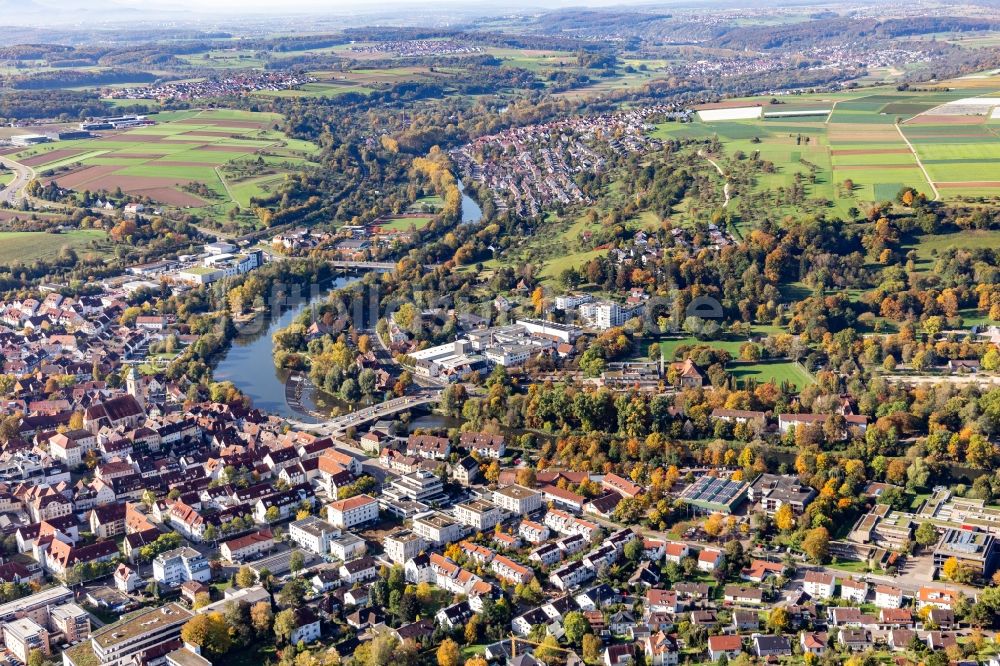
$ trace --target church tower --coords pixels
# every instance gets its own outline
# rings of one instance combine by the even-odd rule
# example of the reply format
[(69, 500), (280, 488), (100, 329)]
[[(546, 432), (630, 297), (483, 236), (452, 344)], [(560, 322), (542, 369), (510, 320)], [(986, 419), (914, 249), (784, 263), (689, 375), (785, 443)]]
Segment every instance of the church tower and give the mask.
[(146, 409), (144, 392), (140, 377), (134, 365), (129, 370), (126, 380), (126, 389), (127, 393), (135, 398), (143, 409)]

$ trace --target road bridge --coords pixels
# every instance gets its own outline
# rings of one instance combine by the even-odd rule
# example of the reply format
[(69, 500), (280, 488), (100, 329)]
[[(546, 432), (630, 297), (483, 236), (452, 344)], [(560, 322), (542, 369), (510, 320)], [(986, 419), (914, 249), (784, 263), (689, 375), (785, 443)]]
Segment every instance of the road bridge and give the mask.
[(415, 407), (436, 403), (440, 400), (443, 390), (439, 389), (431, 389), (414, 394), (396, 398), (335, 417), (323, 422), (313, 423), (297, 422), (289, 418), (289, 423), (300, 429), (328, 436), (334, 437), (343, 433), (349, 428), (358, 426), (380, 420), (411, 409)]

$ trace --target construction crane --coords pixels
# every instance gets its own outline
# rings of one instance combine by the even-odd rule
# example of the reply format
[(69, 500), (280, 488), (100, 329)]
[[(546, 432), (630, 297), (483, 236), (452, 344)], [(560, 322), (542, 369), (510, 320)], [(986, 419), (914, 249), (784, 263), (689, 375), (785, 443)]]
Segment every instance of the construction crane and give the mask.
[[(517, 650), (516, 646), (518, 642), (524, 643), (538, 647), (542, 647), (541, 643), (536, 642), (521, 638), (512, 633), (510, 634), (511, 646), (511, 659), (515, 658), (517, 655), (516, 650)], [(545, 645), (545, 649), (554, 649), (562, 652), (576, 654), (574, 650), (562, 647)]]

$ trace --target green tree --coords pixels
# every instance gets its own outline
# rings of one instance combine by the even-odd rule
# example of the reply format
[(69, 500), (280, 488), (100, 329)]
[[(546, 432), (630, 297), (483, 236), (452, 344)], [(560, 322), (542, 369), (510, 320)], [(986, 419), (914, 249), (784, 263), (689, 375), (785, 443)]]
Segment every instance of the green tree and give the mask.
[(933, 524), (928, 521), (925, 521), (919, 525), (915, 531), (914, 536), (917, 543), (923, 547), (928, 547), (937, 543), (938, 537), (937, 531)]
[(305, 561), (301, 551), (296, 550), (291, 555), (289, 561), (290, 570), (293, 575), (303, 568)]
[(300, 578), (293, 578), (286, 583), (279, 592), (277, 596), (277, 601), (281, 606), (289, 608), (297, 608), (304, 602), (308, 585), (304, 579)]
[(275, 636), (279, 643), (286, 643), (290, 641), (294, 632), (297, 628), (296, 610), (290, 608), (281, 611), (274, 616), (273, 625), (273, 629)]
[[(573, 646), (581, 646), (583, 638), (590, 630), (590, 624), (580, 611), (571, 611), (566, 614), (563, 619), (563, 626), (566, 638)], [(639, 540), (631, 542), (633, 543)]]

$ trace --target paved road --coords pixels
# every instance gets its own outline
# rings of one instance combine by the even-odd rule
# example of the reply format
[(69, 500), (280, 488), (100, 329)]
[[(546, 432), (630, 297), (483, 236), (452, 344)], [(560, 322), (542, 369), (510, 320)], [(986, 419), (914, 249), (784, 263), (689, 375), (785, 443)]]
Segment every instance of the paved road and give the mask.
[(29, 167), (4, 157), (0, 157), (0, 163), (15, 172), (15, 179), (0, 191), (0, 200), (13, 204), (18, 203), (22, 197), (21, 191), (24, 187), (35, 175), (34, 171)]

